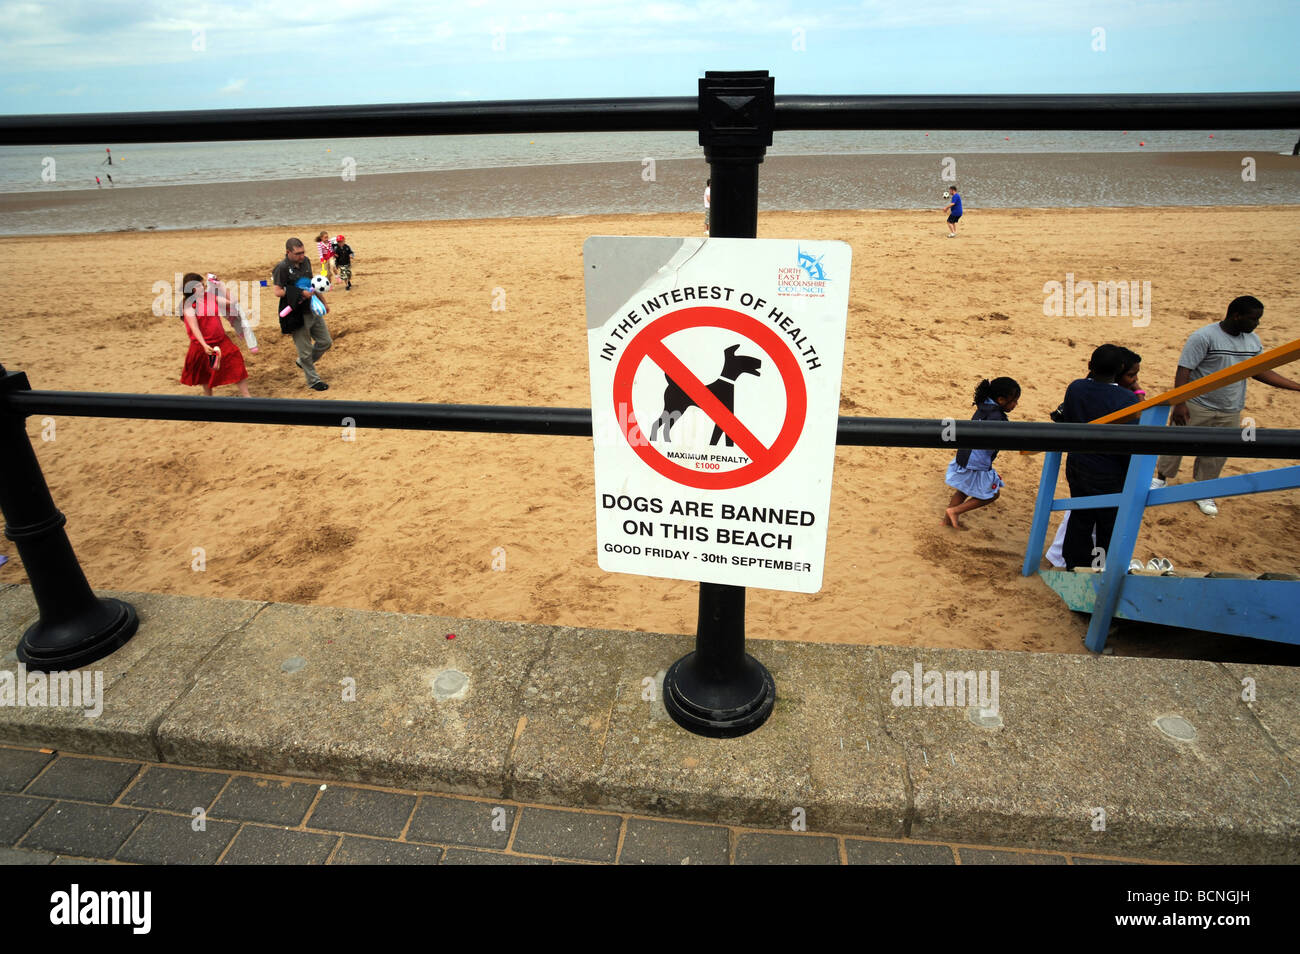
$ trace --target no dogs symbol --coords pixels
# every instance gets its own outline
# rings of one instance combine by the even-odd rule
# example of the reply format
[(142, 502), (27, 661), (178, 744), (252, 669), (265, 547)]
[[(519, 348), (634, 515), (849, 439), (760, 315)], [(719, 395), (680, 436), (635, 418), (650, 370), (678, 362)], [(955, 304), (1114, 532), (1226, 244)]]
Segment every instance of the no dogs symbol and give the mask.
[(700, 306), (678, 311), (655, 321), (629, 343), (618, 364), (613, 381), (614, 412), (621, 431), (639, 457), (656, 472), (680, 484), (701, 489), (730, 489), (748, 485), (774, 471), (792, 452), (802, 433), (807, 413), (807, 391), (799, 362), (778, 334), (754, 318), (725, 308)]

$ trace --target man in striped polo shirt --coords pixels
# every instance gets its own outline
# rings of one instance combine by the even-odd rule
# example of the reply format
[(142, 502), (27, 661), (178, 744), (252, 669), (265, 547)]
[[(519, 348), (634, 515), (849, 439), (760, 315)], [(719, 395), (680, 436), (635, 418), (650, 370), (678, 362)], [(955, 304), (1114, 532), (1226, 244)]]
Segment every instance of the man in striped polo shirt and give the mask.
[[(1264, 305), (1254, 296), (1241, 296), (1231, 301), (1223, 321), (1202, 327), (1190, 335), (1181, 353), (1175, 378), (1176, 388), (1256, 356), (1263, 351), (1262, 343), (1254, 332), (1262, 317)], [(1246, 393), (1246, 380), (1241, 380), (1174, 406), (1170, 424), (1240, 428)], [(1192, 476), (1195, 481), (1212, 480), (1220, 475), (1227, 458), (1196, 457)], [(1162, 487), (1177, 475), (1182, 460), (1181, 456), (1160, 456), (1151, 487)], [(1269, 370), (1253, 375), (1255, 379), (1279, 389), (1300, 391), (1300, 383)], [(1212, 498), (1196, 500), (1198, 508), (1207, 515), (1218, 516), (1218, 507)]]

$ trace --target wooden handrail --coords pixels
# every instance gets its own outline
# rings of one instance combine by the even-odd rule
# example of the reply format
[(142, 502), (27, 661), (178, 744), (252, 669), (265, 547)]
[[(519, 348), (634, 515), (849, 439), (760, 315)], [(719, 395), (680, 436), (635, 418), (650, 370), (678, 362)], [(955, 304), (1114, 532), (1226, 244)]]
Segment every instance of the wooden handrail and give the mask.
[[(1089, 422), (1093, 424), (1115, 423), (1129, 419), (1152, 407), (1182, 403), (1190, 399), (1244, 379), (1300, 359), (1300, 338), (1291, 342), (1265, 351), (1254, 357), (1191, 382)], [(1034, 454), (1038, 451), (1020, 451), (1021, 455)]]
[(1300, 358), (1300, 338), (1287, 344), (1270, 349), (1250, 359), (1220, 370), (1182, 386), (1136, 404), (1116, 411), (1090, 422), (1095, 424), (1114, 423), (1133, 417), (1150, 407), (1183, 403), (1190, 399), (1288, 363)]

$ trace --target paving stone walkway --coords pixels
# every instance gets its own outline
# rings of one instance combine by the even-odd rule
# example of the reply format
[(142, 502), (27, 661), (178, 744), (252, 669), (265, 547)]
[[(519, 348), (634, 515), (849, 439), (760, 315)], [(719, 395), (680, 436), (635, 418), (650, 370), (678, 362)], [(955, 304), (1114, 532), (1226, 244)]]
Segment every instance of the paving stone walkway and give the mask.
[(1147, 863), (1141, 859), (1100, 857), (959, 844), (864, 838), (827, 833), (765, 831), (591, 810), (573, 810), (495, 799), (484, 799), (142, 762), (0, 746), (0, 864), (554, 864), (1068, 864)]

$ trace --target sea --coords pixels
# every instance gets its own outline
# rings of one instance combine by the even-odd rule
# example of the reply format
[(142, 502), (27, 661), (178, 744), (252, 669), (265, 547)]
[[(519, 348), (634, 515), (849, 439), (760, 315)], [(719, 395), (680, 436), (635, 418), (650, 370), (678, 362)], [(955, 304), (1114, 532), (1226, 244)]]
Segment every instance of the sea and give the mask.
[[(242, 227), (296, 223), (322, 214), (333, 223), (701, 211), (706, 166), (695, 132), (609, 132), (253, 141), (0, 147), (0, 235)], [(760, 210), (930, 209), (956, 173), (969, 209), (1300, 204), (1300, 160), (1290, 161), (1295, 130), (929, 131), (777, 131), (760, 174)]]
[[(338, 177), (350, 160), (369, 174), (458, 170), (589, 163), (702, 158), (696, 134), (687, 132), (615, 132), (430, 136), (203, 143), (161, 143), (0, 147), (0, 194), (96, 189), (95, 176), (111, 175), (116, 188)], [(1290, 154), (1296, 132), (1287, 130), (1121, 131), (830, 131), (777, 132), (766, 156), (893, 156), (999, 154), (1231, 151), (1244, 155), (1254, 153)], [(55, 160), (54, 175), (44, 174), (49, 159)]]

